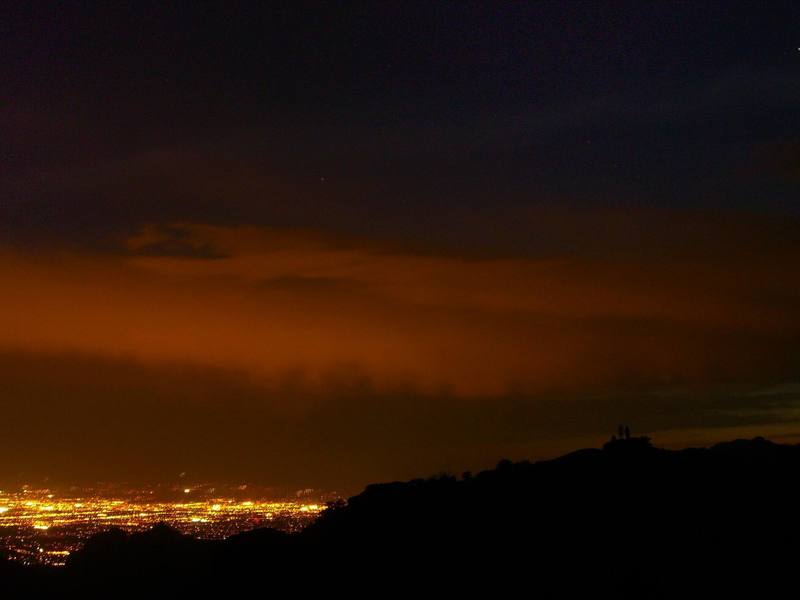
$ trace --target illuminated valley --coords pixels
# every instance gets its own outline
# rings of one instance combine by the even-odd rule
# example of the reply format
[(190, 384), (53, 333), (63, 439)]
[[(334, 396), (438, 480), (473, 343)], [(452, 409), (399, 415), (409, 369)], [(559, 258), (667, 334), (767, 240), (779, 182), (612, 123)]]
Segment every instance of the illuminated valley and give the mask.
[(119, 528), (129, 532), (146, 530), (158, 523), (165, 523), (184, 533), (203, 539), (219, 539), (259, 527), (269, 527), (289, 532), (299, 531), (318, 515), (333, 496), (302, 490), (293, 494), (276, 495), (274, 491), (243, 486), (224, 488), (203, 485), (165, 488), (156, 487), (148, 488), (117, 486), (90, 488), (72, 488), (64, 492), (48, 488), (36, 489), (28, 487), (0, 491), (0, 550), (10, 558), (28, 564), (63, 565), (70, 553), (75, 551), (93, 534), (113, 528)]

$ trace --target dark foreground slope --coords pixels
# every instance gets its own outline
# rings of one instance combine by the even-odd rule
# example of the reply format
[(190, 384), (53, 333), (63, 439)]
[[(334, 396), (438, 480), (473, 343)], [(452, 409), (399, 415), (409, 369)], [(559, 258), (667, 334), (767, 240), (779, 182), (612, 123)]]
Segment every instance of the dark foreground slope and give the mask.
[(800, 506), (796, 483), (800, 472), (800, 446), (777, 445), (762, 439), (721, 444), (712, 448), (670, 451), (653, 448), (643, 438), (611, 443), (602, 450), (582, 450), (555, 460), (536, 463), (502, 463), (494, 470), (459, 480), (448, 477), (371, 486), (343, 506), (333, 507), (301, 534), (289, 535), (260, 529), (219, 542), (196, 541), (164, 527), (130, 537), (118, 531), (96, 536), (60, 570), (30, 571), (7, 566), (1, 575), (7, 589), (18, 585), (28, 591), (75, 589), (85, 595), (105, 595), (119, 591), (144, 591), (149, 597), (199, 590), (230, 596), (234, 589), (247, 586), (260, 597), (291, 591), (383, 595), (395, 592), (502, 595), (562, 598), (671, 598), (770, 597), (795, 593), (800, 566)]

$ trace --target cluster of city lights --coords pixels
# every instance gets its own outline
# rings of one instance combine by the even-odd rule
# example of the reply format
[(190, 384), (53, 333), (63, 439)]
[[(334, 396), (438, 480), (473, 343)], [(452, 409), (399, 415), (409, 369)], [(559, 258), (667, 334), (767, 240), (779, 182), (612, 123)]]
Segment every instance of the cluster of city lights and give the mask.
[(14, 492), (0, 491), (0, 545), (13, 559), (59, 565), (91, 535), (115, 527), (131, 532), (146, 530), (158, 523), (165, 523), (184, 533), (205, 539), (219, 539), (257, 527), (271, 527), (287, 531), (298, 531), (312, 520), (325, 508), (323, 503), (305, 498), (265, 500), (213, 496), (188, 487), (178, 491), (180, 498), (154, 500), (152, 491), (141, 490), (123, 497), (100, 495), (60, 496), (48, 490), (34, 490), (26, 488)]

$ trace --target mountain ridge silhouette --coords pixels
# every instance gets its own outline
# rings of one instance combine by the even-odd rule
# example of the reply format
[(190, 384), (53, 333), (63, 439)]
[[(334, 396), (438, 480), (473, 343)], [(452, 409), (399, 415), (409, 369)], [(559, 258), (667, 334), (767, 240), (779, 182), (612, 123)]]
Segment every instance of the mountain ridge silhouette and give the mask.
[(85, 595), (111, 589), (123, 582), (131, 589), (166, 592), (195, 587), (205, 591), (267, 580), (272, 589), (291, 589), (300, 583), (303, 590), (323, 593), (344, 586), (382, 591), (509, 594), (523, 586), (534, 597), (664, 598), (765, 596), (792, 582), (798, 552), (792, 548), (800, 538), (796, 481), (800, 466), (800, 445), (778, 444), (762, 438), (725, 442), (706, 448), (668, 450), (654, 447), (646, 437), (610, 440), (602, 449), (582, 449), (551, 460), (532, 462), (500, 461), (496, 468), (457, 478), (450, 475), (370, 485), (346, 502), (334, 503), (314, 522), (296, 535), (261, 528), (216, 541), (196, 540), (161, 524), (147, 532), (128, 534), (117, 530), (95, 535), (59, 569), (29, 569), (3, 565), (4, 585), (41, 590), (78, 590)]

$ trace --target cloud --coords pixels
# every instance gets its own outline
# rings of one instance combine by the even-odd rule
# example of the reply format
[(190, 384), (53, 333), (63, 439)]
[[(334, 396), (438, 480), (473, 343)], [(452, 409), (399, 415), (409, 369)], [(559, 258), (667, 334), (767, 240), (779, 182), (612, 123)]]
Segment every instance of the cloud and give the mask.
[(709, 230), (713, 237), (683, 247), (631, 253), (470, 258), (440, 254), (403, 252), (382, 244), (299, 231), (175, 223), (147, 227), (126, 241), (126, 252), (100, 255), (58, 253), (35, 257), (6, 253), (0, 260), (3, 282), (0, 345), (34, 351), (79, 352), (159, 363), (182, 363), (237, 370), (263, 379), (301, 371), (309, 381), (323, 381), (328, 373), (349, 371), (363, 375), (380, 387), (410, 386), (426, 392), (443, 390), (465, 397), (524, 391), (533, 393), (647, 384), (785, 378), (797, 366), (791, 358), (800, 333), (800, 321), (794, 308), (800, 289), (789, 273), (798, 253), (770, 239), (738, 246), (739, 232)]
[(200, 366), (153, 364), (72, 354), (0, 352), (0, 378), (3, 382), (0, 467), (2, 484), (39, 481), (48, 476), (51, 484), (104, 480), (174, 481), (181, 471), (194, 481), (243, 481), (304, 487), (315, 485), (348, 493), (371, 481), (428, 475), (445, 469), (455, 473), (491, 467), (499, 458), (544, 458), (605, 441), (618, 422), (632, 423), (635, 432), (651, 433), (659, 444), (700, 444), (740, 435), (797, 433), (799, 396), (796, 389), (778, 399), (752, 398), (746, 386), (669, 388), (658, 393), (632, 389), (590, 394), (510, 395), (475, 399), (442, 394), (428, 394), (409, 388), (381, 391), (368, 380), (345, 373), (312, 390), (296, 373), (268, 382), (245, 378), (236, 372)]
[(311, 231), (185, 223), (150, 224), (109, 252), (82, 252), (48, 249), (32, 255), (10, 250), (0, 253), (0, 371), (4, 383), (2, 437), (27, 473), (120, 477), (115, 473), (162, 478), (187, 469), (212, 479), (259, 473), (265, 482), (362, 483), (373, 480), (488, 466), (501, 457), (548, 457), (578, 445), (596, 444), (621, 420), (674, 445), (762, 430), (788, 435), (798, 418), (795, 382), (800, 368), (799, 282), (791, 275), (798, 260), (795, 225), (729, 215), (712, 219), (671, 215), (605, 213), (579, 216), (531, 215), (531, 232), (543, 236), (521, 254), (409, 250), (384, 242)]

